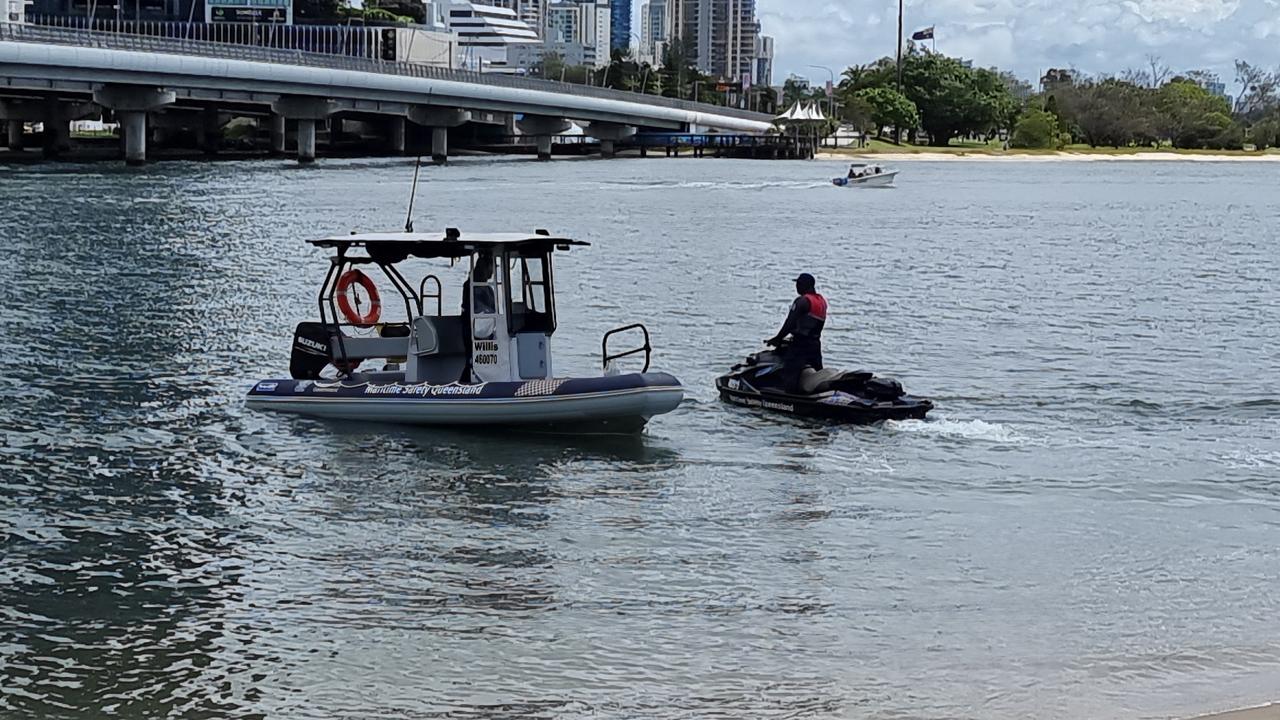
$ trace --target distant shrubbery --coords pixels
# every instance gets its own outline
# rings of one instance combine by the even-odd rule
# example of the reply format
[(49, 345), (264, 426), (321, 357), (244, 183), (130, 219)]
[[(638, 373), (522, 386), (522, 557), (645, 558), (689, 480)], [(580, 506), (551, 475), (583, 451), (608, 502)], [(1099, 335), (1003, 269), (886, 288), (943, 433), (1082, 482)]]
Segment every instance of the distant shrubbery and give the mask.
[(1032, 107), (1027, 109), (1019, 118), (1012, 133), (1009, 145), (1014, 148), (1025, 149), (1059, 149), (1064, 145), (1063, 136), (1059, 129), (1056, 116), (1046, 110)]
[[(1206, 90), (1217, 79), (1207, 72), (1191, 71), (1176, 76), (1152, 57), (1150, 70), (1127, 71), (1120, 77), (1085, 78), (1071, 71), (1053, 70), (1045, 75), (1043, 93), (1032, 93), (1030, 85), (999, 69), (974, 68), (964, 62), (912, 45), (902, 61), (900, 93), (896, 60), (890, 56), (868, 65), (847, 67), (837, 90), (840, 120), (876, 134), (891, 126), (910, 140), (945, 146), (955, 137), (995, 137), (1008, 131), (1010, 147), (1053, 150), (1075, 142), (1097, 147), (1171, 147), (1193, 149), (1238, 150), (1250, 144), (1259, 149), (1280, 146), (1280, 71), (1270, 72), (1238, 60), (1236, 82), (1244, 89), (1234, 101)], [(824, 89), (788, 82), (785, 106), (796, 100), (825, 100)]]

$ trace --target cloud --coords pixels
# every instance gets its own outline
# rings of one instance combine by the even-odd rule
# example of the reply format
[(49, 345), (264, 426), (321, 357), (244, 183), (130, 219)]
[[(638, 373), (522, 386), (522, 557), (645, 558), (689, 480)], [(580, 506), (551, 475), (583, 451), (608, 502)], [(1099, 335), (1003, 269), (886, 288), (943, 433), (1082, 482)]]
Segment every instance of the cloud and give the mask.
[[(1280, 67), (1280, 0), (905, 0), (905, 34), (934, 24), (938, 51), (970, 59), (980, 66), (998, 66), (1033, 81), (1048, 67), (1072, 67), (1087, 73), (1117, 73), (1128, 67), (1144, 67), (1147, 55), (1157, 54), (1176, 71), (1206, 69), (1217, 73), (1229, 84), (1233, 79), (1233, 60), (1238, 57), (1263, 66)], [(764, 33), (775, 37), (775, 84), (791, 73), (822, 79), (809, 65), (830, 66), (838, 72), (849, 65), (867, 63), (895, 52), (897, 3), (892, 0), (756, 0)]]

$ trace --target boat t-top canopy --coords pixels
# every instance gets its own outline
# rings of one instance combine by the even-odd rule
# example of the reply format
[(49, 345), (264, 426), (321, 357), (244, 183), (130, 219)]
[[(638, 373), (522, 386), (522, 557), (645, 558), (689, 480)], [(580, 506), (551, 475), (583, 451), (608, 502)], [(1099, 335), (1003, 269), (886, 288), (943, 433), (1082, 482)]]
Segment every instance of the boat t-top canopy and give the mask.
[(523, 251), (545, 252), (553, 250), (567, 250), (571, 246), (588, 246), (587, 242), (552, 236), (545, 230), (537, 230), (533, 233), (481, 233), (464, 235), (456, 228), (447, 228), (443, 233), (411, 232), (354, 233), (307, 241), (316, 247), (337, 249), (341, 255), (351, 248), (362, 247), (376, 260), (384, 262), (397, 262), (411, 256), (422, 258), (459, 258), (469, 256), (480, 250), (517, 249)]

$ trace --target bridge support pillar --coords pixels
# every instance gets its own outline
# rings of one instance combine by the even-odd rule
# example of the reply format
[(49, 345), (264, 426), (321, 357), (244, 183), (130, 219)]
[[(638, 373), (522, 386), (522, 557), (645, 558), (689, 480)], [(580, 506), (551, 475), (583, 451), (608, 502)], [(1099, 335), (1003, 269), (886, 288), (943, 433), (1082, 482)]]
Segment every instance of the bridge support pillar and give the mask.
[(406, 119), (398, 117), (392, 117), (387, 119), (388, 125), (388, 145), (391, 152), (396, 155), (401, 156), (405, 154), (406, 148)]
[(287, 136), (286, 127), (286, 118), (282, 115), (273, 112), (270, 118), (270, 130), (271, 154), (278, 156), (283, 156), (286, 151), (286, 140)]
[(517, 122), (517, 126), (523, 134), (536, 136), (537, 160), (546, 161), (551, 159), (552, 145), (553, 136), (565, 132), (570, 126), (568, 119), (546, 116), (525, 115)]
[(93, 97), (95, 102), (114, 111), (119, 115), (124, 134), (126, 164), (133, 165), (144, 164), (146, 157), (146, 139), (147, 113), (175, 102), (176, 96), (174, 92), (154, 87), (108, 84), (94, 91)]
[(432, 162), (438, 165), (447, 163), (448, 154), (448, 128), (444, 127), (432, 127)]
[(20, 151), (24, 149), (24, 139), (23, 135), (24, 123), (20, 120), (7, 120), (7, 136), (8, 148), (12, 151)]
[(424, 106), (414, 106), (409, 108), (407, 115), (408, 120), (418, 125), (432, 128), (432, 159), (435, 164), (442, 164), (447, 162), (448, 149), (448, 129), (460, 126), (470, 121), (472, 117), (471, 113), (465, 110)]
[(316, 157), (316, 119), (299, 119), (297, 127), (297, 161), (301, 164), (313, 163)]
[(221, 146), (221, 119), (216, 108), (202, 108), (199, 129), (199, 143), (202, 151), (207, 155), (216, 155)]
[(66, 111), (56, 99), (49, 99), (46, 104), (46, 110), (42, 119), (44, 134), (42, 151), (45, 158), (56, 158), (71, 148), (69, 121)]
[(123, 132), (125, 147), (125, 161), (127, 165), (135, 166), (144, 164), (146, 159), (147, 123), (147, 115), (146, 111), (131, 110), (118, 113)]
[(613, 123), (592, 122), (585, 129), (585, 134), (600, 140), (600, 150), (603, 158), (612, 158), (616, 156), (616, 143), (633, 137), (636, 133), (637, 127)]
[(282, 96), (272, 103), (272, 111), (281, 117), (297, 121), (297, 159), (300, 164), (312, 163), (316, 157), (316, 122), (326, 120), (336, 110), (334, 102), (324, 98), (301, 96)]

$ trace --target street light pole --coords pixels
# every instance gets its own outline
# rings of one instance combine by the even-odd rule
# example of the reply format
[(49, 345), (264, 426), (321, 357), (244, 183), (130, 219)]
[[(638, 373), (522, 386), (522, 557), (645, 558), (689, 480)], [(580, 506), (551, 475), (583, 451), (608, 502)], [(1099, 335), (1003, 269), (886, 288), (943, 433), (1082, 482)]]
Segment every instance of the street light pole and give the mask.
[(808, 65), (809, 68), (820, 69), (826, 70), (829, 74), (830, 78), (830, 87), (831, 89), (828, 95), (828, 112), (830, 116), (834, 116), (834, 73), (832, 69), (826, 66)]
[(897, 56), (897, 92), (902, 93), (902, 53), (903, 31), (903, 0), (899, 0), (898, 15)]
[[(897, 65), (897, 91), (901, 96), (902, 90), (902, 54), (903, 32), (903, 0), (899, 0), (898, 6)], [(901, 128), (895, 124), (895, 143), (901, 143)]]
[(635, 40), (635, 51), (633, 54), (633, 59), (639, 66), (642, 62), (645, 66), (640, 90), (641, 94), (646, 94), (647, 78), (650, 65), (648, 62), (644, 62), (643, 52), (644, 44), (641, 38), (633, 32), (628, 32), (629, 39)]

